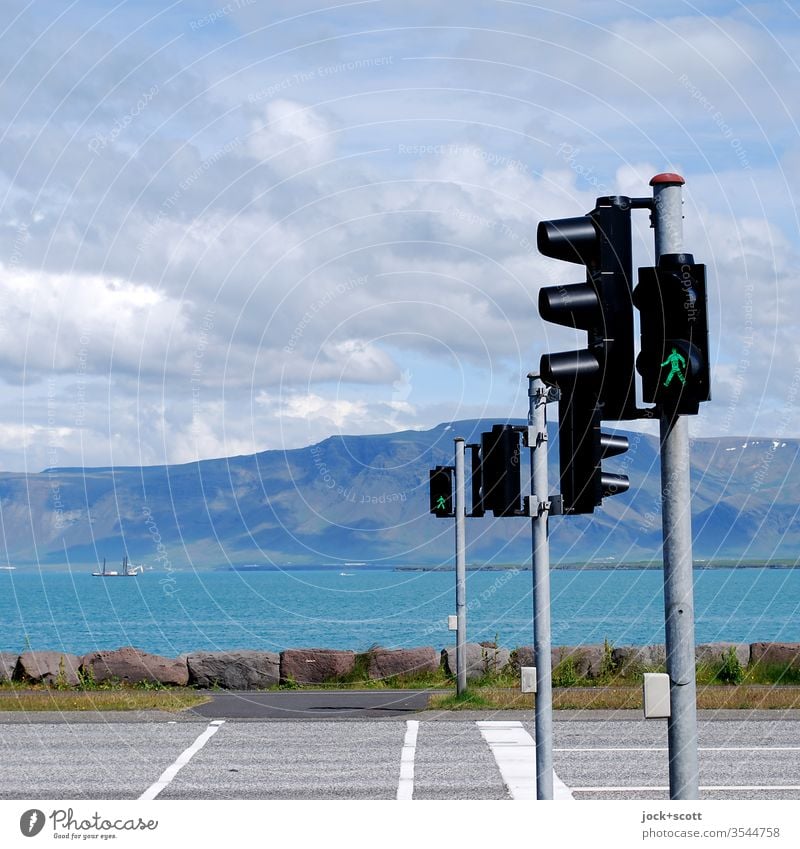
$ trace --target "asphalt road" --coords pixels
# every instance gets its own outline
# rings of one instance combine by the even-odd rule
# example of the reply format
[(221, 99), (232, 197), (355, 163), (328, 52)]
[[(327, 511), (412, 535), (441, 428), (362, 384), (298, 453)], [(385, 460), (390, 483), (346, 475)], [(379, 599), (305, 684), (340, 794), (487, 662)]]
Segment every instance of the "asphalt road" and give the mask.
[(417, 690), (319, 690), (315, 691), (282, 691), (221, 693), (204, 691), (213, 699), (208, 703), (193, 709), (193, 713), (212, 719), (289, 719), (393, 717), (412, 714), (424, 710), (433, 691)]
[[(193, 713), (174, 718), (114, 715), (74, 716), (52, 715), (0, 716), (0, 798), (11, 799), (205, 799), (535, 799), (533, 724), (527, 714), (403, 714), (357, 719), (209, 719)], [(668, 799), (666, 723), (644, 721), (638, 712), (556, 712), (554, 763), (559, 795), (565, 799)], [(800, 799), (800, 715), (777, 712), (702, 712), (699, 725), (702, 797), (709, 799)]]

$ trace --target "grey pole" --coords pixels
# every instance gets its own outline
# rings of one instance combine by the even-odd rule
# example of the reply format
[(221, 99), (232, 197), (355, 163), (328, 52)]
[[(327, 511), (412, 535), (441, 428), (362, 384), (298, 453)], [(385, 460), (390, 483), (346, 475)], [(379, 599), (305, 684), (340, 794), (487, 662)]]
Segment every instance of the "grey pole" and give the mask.
[(466, 547), (465, 523), (465, 472), (464, 468), (465, 440), (458, 436), (455, 441), (455, 540), (456, 562), (456, 609), (457, 621), (456, 644), (457, 689), (459, 695), (466, 691), (466, 576), (465, 551)]
[[(690, 475), (690, 454), (687, 417), (662, 415), (660, 422), (663, 549), (667, 669), (670, 679), (670, 714), (668, 732), (670, 799), (699, 800), (699, 777), (696, 705), (696, 691)], [(653, 189), (656, 262), (662, 254), (678, 254), (683, 252), (682, 223), (682, 186), (685, 181), (678, 174), (659, 174), (649, 182)]]
[(529, 374), (529, 445), (531, 449), (531, 495), (534, 625), (534, 648), (536, 668), (535, 722), (537, 800), (553, 800), (553, 741), (550, 596), (550, 566), (548, 533), (549, 489), (548, 478), (546, 408), (548, 390), (537, 374)]

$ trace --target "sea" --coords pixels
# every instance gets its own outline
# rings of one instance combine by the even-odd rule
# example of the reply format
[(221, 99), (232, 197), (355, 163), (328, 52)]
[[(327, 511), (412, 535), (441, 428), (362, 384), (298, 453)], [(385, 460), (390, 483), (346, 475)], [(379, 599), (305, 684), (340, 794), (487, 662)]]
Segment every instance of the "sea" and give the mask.
[[(87, 572), (53, 572), (21, 567), (0, 573), (0, 651), (15, 652), (31, 649), (53, 649), (77, 654), (129, 645), (170, 657), (198, 650), (256, 649), (277, 651), (293, 647), (328, 647), (362, 651), (377, 645), (389, 648), (431, 645), (438, 649), (455, 642), (447, 627), (447, 615), (455, 612), (455, 572), (373, 570), (365, 568), (282, 571), (147, 571), (134, 578), (94, 578)], [(663, 578), (661, 570), (560, 570), (551, 572), (553, 645), (571, 645), (610, 642), (615, 646), (660, 643), (664, 640)], [(740, 568), (694, 570), (696, 642), (800, 641), (800, 569)], [(467, 636), (470, 641), (495, 640), (505, 648), (532, 644), (532, 575), (530, 571), (469, 571), (467, 578)]]

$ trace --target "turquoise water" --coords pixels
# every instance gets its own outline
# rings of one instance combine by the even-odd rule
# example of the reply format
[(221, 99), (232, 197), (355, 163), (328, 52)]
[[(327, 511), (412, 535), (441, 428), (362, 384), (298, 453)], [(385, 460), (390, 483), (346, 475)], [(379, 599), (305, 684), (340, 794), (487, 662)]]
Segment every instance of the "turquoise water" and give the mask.
[[(239, 573), (149, 572), (135, 578), (99, 579), (85, 573), (43, 573), (19, 570), (0, 574), (0, 651), (53, 648), (76, 653), (133, 645), (151, 652), (173, 656), (187, 651), (249, 648), (273, 650), (312, 646), (363, 650), (377, 643), (386, 647), (428, 645), (440, 648), (452, 642), (446, 627), (446, 614), (455, 612), (454, 573), (359, 571), (349, 576), (326, 570)], [(553, 643), (559, 645), (602, 642), (606, 638), (616, 645), (663, 642), (662, 572), (632, 571), (557, 571), (552, 573)], [(695, 571), (696, 641), (800, 641), (800, 570), (750, 569)], [(495, 639), (507, 647), (532, 643), (531, 572), (469, 572), (467, 582), (468, 640)]]

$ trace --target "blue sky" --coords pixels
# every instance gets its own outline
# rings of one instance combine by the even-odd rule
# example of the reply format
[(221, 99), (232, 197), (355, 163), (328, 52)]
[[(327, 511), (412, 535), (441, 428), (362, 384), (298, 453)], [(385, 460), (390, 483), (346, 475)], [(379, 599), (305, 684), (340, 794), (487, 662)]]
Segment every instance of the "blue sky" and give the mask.
[[(582, 344), (573, 333), (542, 323), (535, 308), (539, 286), (579, 281), (580, 269), (540, 258), (534, 247), (538, 220), (586, 213), (601, 194), (648, 195), (650, 176), (672, 169), (685, 175), (685, 247), (708, 266), (714, 400), (691, 425), (694, 435), (799, 436), (798, 306), (799, 19), (791, 4), (616, 2), (366, 2), (342, 4), (263, 2), (81, 2), (7, 2), (0, 28), (0, 307), (0, 468), (31, 471), (54, 465), (153, 464), (305, 445), (334, 433), (385, 432), (475, 416), (523, 416), (527, 405), (525, 377), (543, 353)], [(634, 253), (639, 265), (651, 264), (652, 240), (645, 212), (635, 220)]]

